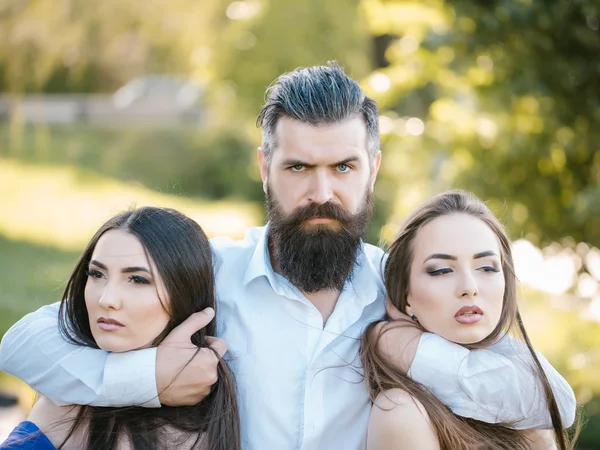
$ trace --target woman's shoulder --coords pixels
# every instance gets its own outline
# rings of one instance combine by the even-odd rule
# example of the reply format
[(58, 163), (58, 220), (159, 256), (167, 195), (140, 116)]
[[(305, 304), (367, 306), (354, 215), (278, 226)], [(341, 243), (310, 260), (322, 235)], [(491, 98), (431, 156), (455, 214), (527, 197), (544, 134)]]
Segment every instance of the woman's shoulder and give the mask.
[(4, 443), (0, 444), (0, 449), (5, 450), (54, 450), (55, 447), (45, 434), (40, 430), (36, 424), (30, 421), (24, 421), (17, 425)]
[[(78, 405), (59, 406), (47, 397), (40, 395), (31, 410), (27, 419), (30, 422), (34, 423), (44, 434), (53, 445), (57, 446), (64, 442), (69, 434), (80, 409)], [(79, 442), (83, 438), (81, 429), (80, 431), (70, 438), (65, 448), (81, 448), (74, 443), (75, 441)]]

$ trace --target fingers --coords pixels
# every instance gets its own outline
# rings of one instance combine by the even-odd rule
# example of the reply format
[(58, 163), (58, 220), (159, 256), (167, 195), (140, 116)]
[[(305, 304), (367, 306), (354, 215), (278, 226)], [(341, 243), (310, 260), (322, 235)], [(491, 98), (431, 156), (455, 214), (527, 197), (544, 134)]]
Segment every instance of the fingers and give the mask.
[(210, 347), (216, 351), (220, 358), (223, 358), (228, 349), (228, 347), (226, 341), (222, 339), (214, 337), (208, 336), (207, 335), (206, 339)]
[(167, 343), (181, 342), (190, 343), (190, 337), (197, 331), (205, 327), (213, 319), (215, 314), (213, 308), (207, 308), (202, 311), (193, 314), (170, 332), (163, 342)]

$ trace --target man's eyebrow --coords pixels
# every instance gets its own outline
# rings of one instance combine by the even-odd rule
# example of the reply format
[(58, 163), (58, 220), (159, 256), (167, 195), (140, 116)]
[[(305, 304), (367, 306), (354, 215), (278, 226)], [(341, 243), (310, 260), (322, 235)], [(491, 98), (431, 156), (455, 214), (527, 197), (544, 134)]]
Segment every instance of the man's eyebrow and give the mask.
[(282, 166), (292, 166), (299, 165), (307, 167), (313, 167), (316, 165), (312, 164), (309, 164), (303, 161), (296, 159), (288, 159), (281, 162)]
[(359, 161), (359, 157), (357, 156), (351, 156), (353, 157), (349, 157), (341, 161), (331, 164), (330, 166), (333, 167), (340, 165), (344, 165), (349, 163)]
[[(287, 159), (280, 163), (284, 166), (292, 166), (299, 165), (311, 168), (317, 166), (314, 164), (310, 164), (306, 162), (302, 161), (298, 159)], [(347, 164), (353, 162), (359, 161), (361, 159), (357, 156), (351, 156), (340, 161), (332, 163), (328, 166), (333, 167), (340, 165)]]
[(428, 260), (435, 259), (453, 260), (457, 260), (457, 257), (452, 255), (446, 254), (436, 253), (428, 256), (424, 261), (424, 263), (428, 261)]
[(473, 256), (473, 259), (477, 259), (490, 256), (498, 256), (496, 253), (490, 250), (491, 251), (486, 251), (478, 253)]

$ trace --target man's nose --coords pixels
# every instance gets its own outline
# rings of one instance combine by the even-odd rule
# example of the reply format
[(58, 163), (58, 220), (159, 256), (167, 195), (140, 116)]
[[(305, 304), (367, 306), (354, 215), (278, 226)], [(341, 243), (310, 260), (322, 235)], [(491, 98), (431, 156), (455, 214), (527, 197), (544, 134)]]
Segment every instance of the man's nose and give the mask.
[(333, 198), (332, 180), (330, 179), (330, 175), (324, 170), (322, 171), (316, 170), (312, 178), (311, 183), (309, 194), (309, 201), (319, 204), (323, 204), (329, 201)]

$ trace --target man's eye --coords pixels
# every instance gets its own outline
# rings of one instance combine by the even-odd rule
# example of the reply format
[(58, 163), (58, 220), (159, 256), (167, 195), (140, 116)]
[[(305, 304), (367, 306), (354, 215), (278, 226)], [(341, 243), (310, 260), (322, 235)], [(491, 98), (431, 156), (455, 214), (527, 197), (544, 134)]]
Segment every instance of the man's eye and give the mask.
[(300, 172), (304, 170), (305, 168), (305, 166), (298, 164), (291, 166), (290, 168), (292, 172)]
[(336, 170), (341, 173), (345, 173), (350, 171), (350, 167), (346, 164), (340, 164), (336, 166)]

